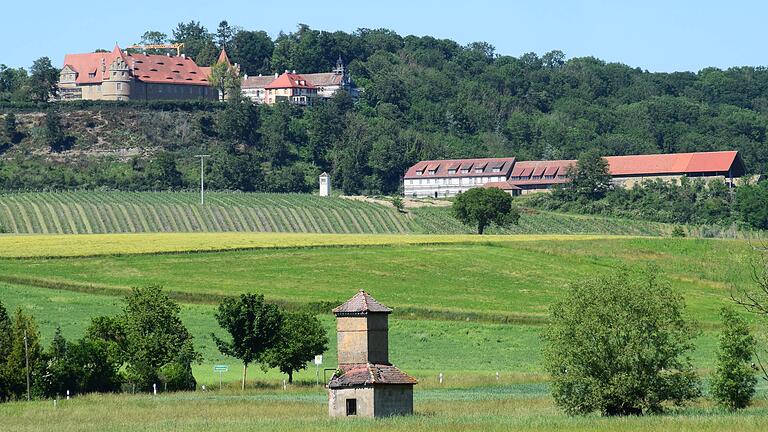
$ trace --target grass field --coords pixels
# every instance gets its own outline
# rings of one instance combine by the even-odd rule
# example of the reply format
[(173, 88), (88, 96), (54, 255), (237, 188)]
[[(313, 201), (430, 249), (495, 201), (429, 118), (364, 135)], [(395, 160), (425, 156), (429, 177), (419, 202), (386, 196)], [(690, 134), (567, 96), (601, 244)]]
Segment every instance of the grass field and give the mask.
[[(339, 198), (324, 198), (308, 194), (229, 193), (208, 192), (205, 206), (199, 206), (199, 195), (192, 192), (111, 192), (81, 191), (77, 192), (0, 193), (0, 229), (8, 233), (73, 234), (159, 232), (268, 232), (400, 234), (410, 233), (431, 234), (451, 234), (472, 233), (472, 228), (464, 226), (451, 217), (448, 208), (419, 208), (400, 213), (390, 206)], [(670, 225), (648, 222), (534, 211), (525, 211), (519, 225), (506, 229), (490, 229), (489, 233), (571, 233), (657, 235), (668, 234), (671, 230)]]
[(601, 418), (596, 416), (568, 417), (556, 408), (547, 394), (546, 384), (517, 384), (457, 389), (429, 388), (416, 390), (414, 397), (415, 416), (384, 419), (331, 419), (327, 417), (326, 395), (322, 389), (292, 388), (287, 391), (275, 390), (251, 391), (244, 395), (239, 393), (183, 393), (161, 396), (111, 395), (89, 396), (60, 402), (56, 408), (51, 401), (1, 404), (0, 412), (5, 430), (20, 432), (40, 431), (55, 424), (55, 430), (63, 432), (86, 431), (273, 431), (459, 431), (506, 431), (515, 430), (538, 431), (692, 431), (700, 432), (719, 431), (756, 432), (768, 429), (768, 405), (762, 387), (755, 407), (738, 413), (730, 413), (703, 403), (682, 409), (675, 409), (667, 415), (619, 418)]
[[(713, 408), (707, 399), (668, 415), (628, 419), (569, 418), (553, 407), (540, 361), (540, 338), (548, 305), (564, 291), (570, 282), (630, 265), (651, 267), (685, 296), (688, 315), (700, 322), (704, 332), (696, 341), (693, 363), (705, 378), (713, 366), (719, 323), (716, 312), (728, 299), (730, 286), (749, 283), (748, 260), (753, 248), (745, 241), (602, 236), (436, 236), (244, 234), (165, 234), (62, 236), (0, 236), (0, 299), (10, 308), (21, 307), (36, 315), (46, 345), (57, 325), (69, 339), (79, 337), (92, 316), (119, 313), (122, 296), (132, 287), (159, 283), (182, 304), (182, 318), (191, 331), (204, 362), (192, 368), (199, 383), (215, 387), (219, 379), (212, 371), (213, 364), (230, 364), (230, 371), (224, 378), (230, 388), (222, 392), (164, 395), (156, 398), (126, 395), (89, 396), (63, 402), (55, 410), (51, 402), (0, 404), (4, 430), (33, 431), (55, 423), (59, 430), (371, 430), (720, 430), (757, 431), (768, 427), (766, 389), (762, 383), (757, 406), (737, 415)], [(233, 389), (240, 373), (237, 361), (218, 354), (210, 334), (219, 331), (213, 319), (214, 304), (226, 295), (255, 291), (290, 307), (311, 304), (324, 306), (340, 303), (362, 287), (395, 310), (391, 318), (390, 357), (395, 364), (420, 379), (415, 395), (417, 416), (379, 421), (336, 422), (326, 419), (324, 391), (311, 385), (315, 380), (314, 366), (296, 375), (297, 385), (284, 392), (279, 384), (284, 377), (274, 370), (264, 372), (251, 367), (251, 388), (244, 396)], [(327, 312), (319, 316), (331, 336), (323, 367), (335, 368), (334, 318)], [(436, 380), (440, 371), (447, 377), (442, 387)]]

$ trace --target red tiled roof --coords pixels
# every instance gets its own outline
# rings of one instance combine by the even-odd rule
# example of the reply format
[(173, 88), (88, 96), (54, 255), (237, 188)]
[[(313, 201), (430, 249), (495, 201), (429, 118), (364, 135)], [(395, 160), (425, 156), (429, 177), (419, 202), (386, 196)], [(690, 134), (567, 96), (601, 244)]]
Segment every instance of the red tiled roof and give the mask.
[(568, 168), (576, 162), (575, 160), (554, 160), (550, 161), (545, 160), (541, 161), (522, 161), (516, 163), (510, 175), (512, 177), (524, 177), (529, 176), (533, 173), (534, 176), (548, 175), (564, 175)]
[(500, 182), (489, 182), (482, 185), (483, 188), (498, 188), (504, 190), (520, 190), (521, 188), (515, 185), (508, 181), (504, 181)]
[[(210, 73), (210, 68), (200, 67), (190, 58), (175, 56), (136, 54), (128, 54), (116, 47), (111, 53), (98, 53), (66, 54), (64, 61), (64, 66), (68, 66), (78, 73), (76, 80), (76, 84), (100, 83), (108, 78), (110, 64), (119, 56), (124, 59), (134, 77), (142, 82), (199, 85), (209, 85), (208, 80)], [(106, 69), (102, 73), (102, 64)], [(88, 75), (95, 72), (94, 76)]]
[(329, 388), (351, 387), (360, 386), (397, 384), (414, 385), (419, 382), (414, 378), (390, 364), (379, 364), (364, 363), (360, 364), (346, 364), (338, 366), (342, 374), (333, 376), (328, 384)]
[(370, 312), (387, 313), (391, 313), (393, 310), (380, 303), (363, 290), (360, 290), (357, 294), (338, 307), (334, 308), (332, 312), (337, 315), (342, 314), (366, 314)]
[(264, 88), (268, 89), (291, 88), (298, 88), (313, 89), (316, 87), (300, 75), (286, 72), (281, 75)]
[[(623, 156), (609, 156), (604, 158), (608, 161), (610, 174), (616, 176), (660, 175), (667, 174), (726, 173), (730, 171), (733, 177), (739, 177), (745, 174), (744, 165), (738, 151), (721, 151), (719, 152), (709, 152)], [(495, 175), (502, 175), (519, 184), (523, 184), (516, 177), (564, 176), (577, 160), (529, 161), (516, 162), (514, 158), (497, 158), (493, 159), (474, 159), (421, 161), (409, 168), (404, 178), (408, 179), (438, 177), (473, 177)], [(487, 168), (481, 173), (475, 173), (473, 169), (489, 165), (493, 167), (498, 161), (505, 161), (500, 173), (493, 173)], [(525, 184), (555, 184), (554, 179), (535, 179), (543, 182)], [(427, 167), (439, 165), (436, 174), (429, 174)], [(456, 169), (457, 164), (461, 167), (453, 174), (448, 174), (448, 169)], [(461, 169), (470, 169), (469, 173), (461, 173)], [(422, 175), (417, 175), (417, 171), (422, 171)]]
[(627, 156), (613, 156), (605, 157), (609, 164), (610, 173), (614, 176), (675, 174), (698, 173), (712, 173), (721, 172), (726, 173), (733, 168), (743, 175), (743, 163), (737, 151), (721, 151), (719, 152), (708, 152), (665, 154), (637, 155)]
[[(405, 174), (406, 179), (430, 177), (469, 177), (492, 176), (502, 176), (507, 177), (515, 164), (515, 157), (509, 158), (493, 158), (471, 159), (421, 161), (410, 167)], [(435, 174), (429, 174), (427, 167), (436, 165), (440, 165)], [(490, 167), (486, 168), (480, 173), (475, 173), (475, 169), (479, 167), (486, 167), (490, 164)], [(470, 173), (461, 173), (461, 169), (469, 169)], [(492, 172), (493, 167), (501, 169), (499, 172)], [(455, 173), (451, 174), (447, 171), (450, 169), (455, 169)], [(417, 171), (423, 171), (422, 175), (417, 175)], [(456, 170), (456, 165), (460, 165), (459, 169)]]

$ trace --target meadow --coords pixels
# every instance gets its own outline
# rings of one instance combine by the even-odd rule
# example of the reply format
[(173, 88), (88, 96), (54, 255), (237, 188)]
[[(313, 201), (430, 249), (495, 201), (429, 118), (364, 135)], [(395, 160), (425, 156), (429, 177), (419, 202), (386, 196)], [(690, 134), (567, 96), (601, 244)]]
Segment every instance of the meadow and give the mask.
[[(768, 426), (766, 390), (762, 382), (756, 406), (736, 415), (713, 408), (707, 398), (663, 416), (620, 419), (589, 417), (568, 418), (557, 409), (548, 395), (547, 377), (540, 363), (540, 333), (547, 318), (547, 307), (574, 281), (629, 266), (651, 269), (685, 295), (688, 316), (698, 321), (703, 331), (696, 341), (693, 363), (705, 380), (713, 366), (719, 326), (718, 308), (729, 301), (730, 287), (749, 284), (749, 260), (754, 252), (751, 244), (740, 240), (690, 239), (580, 235), (465, 236), (311, 235), (238, 233), (216, 234), (184, 234), (164, 233), (73, 236), (0, 236), (0, 298), (9, 308), (21, 307), (33, 314), (39, 322), (45, 345), (58, 325), (69, 339), (81, 336), (91, 317), (119, 313), (123, 295), (136, 286), (159, 284), (182, 304), (182, 319), (193, 334), (204, 361), (193, 368), (196, 379), (214, 391), (160, 395), (89, 395), (62, 402), (55, 409), (50, 401), (0, 404), (0, 415), (13, 431), (31, 431), (56, 421), (61, 430), (343, 430), (516, 430), (763, 430)], [(417, 377), (416, 416), (378, 421), (337, 422), (326, 419), (324, 389), (315, 387), (316, 373), (313, 364), (295, 376), (296, 384), (283, 391), (279, 371), (251, 368), (248, 390), (243, 394), (236, 390), (240, 371), (238, 361), (218, 354), (210, 333), (220, 332), (213, 318), (216, 303), (225, 296), (254, 291), (289, 308), (309, 307), (317, 312), (330, 337), (322, 368), (335, 368), (334, 320), (329, 310), (363, 288), (395, 310), (390, 321), (390, 357), (395, 364)], [(231, 371), (224, 375), (225, 388), (220, 392), (213, 364), (228, 364)], [(445, 383), (438, 385), (437, 374), (444, 373)]]
[(156, 396), (142, 395), (93, 395), (62, 401), (55, 408), (51, 401), (19, 402), (0, 405), (0, 413), (4, 427), (15, 432), (41, 431), (41, 425), (56, 425), (55, 430), (63, 432), (85, 431), (228, 431), (293, 431), (300, 430), (323, 431), (497, 431), (521, 430), (532, 431), (722, 431), (759, 432), (768, 429), (768, 403), (765, 399), (765, 387), (761, 388), (755, 406), (745, 411), (730, 413), (702, 402), (686, 408), (674, 409), (664, 415), (618, 418), (603, 418), (596, 416), (568, 417), (556, 408), (547, 394), (547, 385), (535, 384), (485, 386), (465, 389), (431, 387), (417, 389), (414, 398), (415, 416), (381, 419), (329, 419), (327, 415), (327, 397), (324, 390), (319, 388), (293, 387), (286, 391), (271, 389), (243, 393), (235, 392), (182, 393)]

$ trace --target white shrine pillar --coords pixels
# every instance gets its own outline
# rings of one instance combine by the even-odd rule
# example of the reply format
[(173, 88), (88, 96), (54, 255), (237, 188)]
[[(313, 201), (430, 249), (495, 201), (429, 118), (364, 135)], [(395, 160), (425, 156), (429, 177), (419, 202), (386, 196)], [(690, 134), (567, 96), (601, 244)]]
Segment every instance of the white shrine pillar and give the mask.
[(324, 172), (319, 176), (319, 195), (322, 197), (326, 197), (330, 196), (331, 188), (331, 180), (330, 175)]

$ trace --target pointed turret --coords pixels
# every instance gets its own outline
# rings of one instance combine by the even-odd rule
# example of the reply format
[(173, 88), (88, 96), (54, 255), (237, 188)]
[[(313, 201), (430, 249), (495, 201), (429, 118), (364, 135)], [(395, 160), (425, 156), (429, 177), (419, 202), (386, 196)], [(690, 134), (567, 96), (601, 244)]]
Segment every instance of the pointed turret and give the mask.
[(217, 63), (223, 63), (227, 64), (231, 66), (231, 63), (229, 59), (225, 49), (222, 49), (218, 58)]

